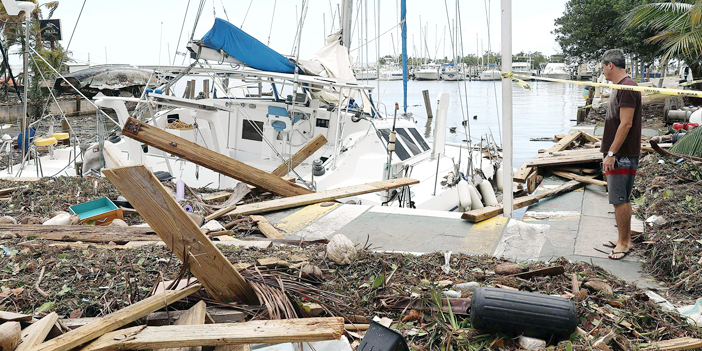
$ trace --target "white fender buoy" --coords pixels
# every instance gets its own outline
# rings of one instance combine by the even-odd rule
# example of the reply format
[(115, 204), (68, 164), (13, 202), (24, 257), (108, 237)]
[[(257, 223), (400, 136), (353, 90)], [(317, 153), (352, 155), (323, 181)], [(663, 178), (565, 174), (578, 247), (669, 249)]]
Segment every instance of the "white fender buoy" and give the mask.
[(43, 225), (69, 225), (71, 221), (70, 220), (70, 215), (67, 213), (60, 213), (54, 217), (44, 222)]
[(468, 188), (471, 199), (471, 209), (476, 210), (474, 209), (479, 209), (484, 207), (481, 201), (481, 197), (476, 188), (473, 184), (469, 183), (468, 184)]
[(496, 172), (495, 179), (498, 191), (502, 191), (503, 189), (503, 180), (504, 176), (503, 172), (503, 166), (501, 165), (497, 170)]
[(472, 204), (470, 191), (468, 182), (462, 179), (457, 183), (457, 188), (460, 206), (466, 209), (470, 209)]
[(498, 202), (496, 198), (495, 193), (490, 182), (486, 181), (484, 181), (478, 185), (478, 187), (483, 198), (486, 206), (493, 206), (498, 204)]

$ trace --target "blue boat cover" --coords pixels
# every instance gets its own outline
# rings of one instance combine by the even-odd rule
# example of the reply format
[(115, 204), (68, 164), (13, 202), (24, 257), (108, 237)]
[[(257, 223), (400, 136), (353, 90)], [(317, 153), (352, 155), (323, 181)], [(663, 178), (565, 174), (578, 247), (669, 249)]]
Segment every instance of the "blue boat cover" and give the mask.
[(205, 46), (216, 50), (224, 50), (226, 53), (249, 66), (259, 70), (282, 73), (294, 73), (295, 65), (283, 56), (240, 29), (227, 21), (220, 18), (216, 18), (215, 23), (202, 39)]

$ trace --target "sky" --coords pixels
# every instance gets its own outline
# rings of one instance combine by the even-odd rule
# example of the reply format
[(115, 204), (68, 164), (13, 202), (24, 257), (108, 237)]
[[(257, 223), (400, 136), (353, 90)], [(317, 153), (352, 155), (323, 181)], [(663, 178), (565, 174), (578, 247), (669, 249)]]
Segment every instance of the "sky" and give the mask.
[[(303, 0), (206, 0), (199, 21), (195, 28), (195, 17), (201, 0), (122, 0), (116, 1), (86, 0), (82, 15), (78, 18), (84, 0), (62, 0), (53, 17), (61, 19), (63, 36), (62, 45), (67, 47), (74, 27), (75, 33), (68, 49), (76, 62), (96, 64), (119, 64), (152, 65), (183, 64), (184, 56), (175, 56), (176, 51), (185, 52), (185, 46), (194, 28), (196, 40), (201, 38), (213, 24), (215, 16), (226, 19), (285, 56), (291, 55)], [(400, 54), (399, 26), (399, 0), (354, 0), (355, 25), (350, 54), (358, 63), (375, 62), (378, 52), (382, 55)], [(420, 53), (422, 26), (426, 29), (426, 45), (432, 58), (452, 57), (450, 29), (457, 21), (456, 0), (407, 0), (408, 54), (414, 56)], [(566, 0), (513, 0), (513, 53), (535, 51), (550, 55), (558, 53), (559, 49), (551, 32), (554, 28), (554, 20), (564, 13)], [(465, 55), (487, 50), (489, 45), (493, 52), (500, 51), (500, 0), (460, 0), (460, 12), (462, 31), (463, 51)], [(307, 12), (302, 30), (300, 59), (309, 59), (323, 46), (325, 35), (339, 28), (337, 8), (342, 0), (307, 0)], [(490, 30), (488, 30), (485, 7), (489, 8)], [(359, 6), (362, 11), (362, 18), (358, 13)], [(378, 36), (378, 43), (372, 40)], [(370, 41), (365, 46), (365, 38)], [(365, 35), (359, 35), (361, 29)]]

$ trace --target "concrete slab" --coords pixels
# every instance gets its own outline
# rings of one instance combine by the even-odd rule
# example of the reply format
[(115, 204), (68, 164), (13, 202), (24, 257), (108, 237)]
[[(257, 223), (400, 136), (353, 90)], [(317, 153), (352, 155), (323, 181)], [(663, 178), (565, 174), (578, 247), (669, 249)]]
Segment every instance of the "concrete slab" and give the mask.
[(543, 246), (546, 241), (547, 233), (549, 229), (549, 225), (534, 224), (516, 220), (510, 220), (504, 230), (502, 237), (495, 250), (492, 256), (501, 257), (515, 261), (525, 261), (535, 259), (539, 257)]
[(317, 219), (332, 211), (342, 205), (338, 203), (326, 202), (306, 206), (292, 214), (282, 219), (275, 224), (276, 227), (284, 232), (289, 234), (294, 233), (304, 228), (315, 221)]
[(296, 239), (301, 238), (307, 240), (330, 239), (338, 230), (346, 225), (368, 210), (372, 206), (360, 205), (342, 205), (318, 219), (317, 220), (287, 237), (291, 239)]
[(614, 207), (609, 203), (608, 194), (592, 189), (597, 186), (593, 186), (591, 189), (588, 185), (583, 194), (582, 207), (582, 215), (596, 217), (608, 218), (613, 219), (614, 217)]

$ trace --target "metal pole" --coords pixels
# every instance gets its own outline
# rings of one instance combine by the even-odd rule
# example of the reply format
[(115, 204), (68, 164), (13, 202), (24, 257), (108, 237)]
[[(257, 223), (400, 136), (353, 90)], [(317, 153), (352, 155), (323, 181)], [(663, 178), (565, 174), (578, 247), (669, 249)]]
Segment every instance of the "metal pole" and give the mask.
[[(503, 128), (504, 135), (503, 142), (503, 195), (504, 215), (509, 218), (513, 218), (513, 192), (512, 188), (513, 182), (513, 127), (512, 116), (513, 112), (512, 95), (512, 81), (509, 77), (502, 80), (502, 99), (503, 104), (502, 108)], [(501, 33), (502, 47), (502, 69), (504, 72), (511, 73), (512, 59), (512, 0), (502, 0), (502, 13), (501, 17), (502, 27)]]
[(24, 169), (25, 151), (27, 149), (29, 142), (27, 123), (28, 109), (28, 86), (29, 82), (28, 75), (28, 66), (29, 44), (29, 31), (31, 11), (25, 10), (25, 42), (23, 63), (24, 65), (24, 90), (23, 103), (23, 115), (21, 120), (22, 140), (22, 145), (21, 149), (22, 153), (22, 163), (19, 169)]
[(406, 12), (406, 0), (401, 0), (401, 17), (402, 39), (402, 55), (403, 77), (403, 112), (406, 113), (407, 111), (407, 81), (408, 77), (407, 62), (407, 35)]

